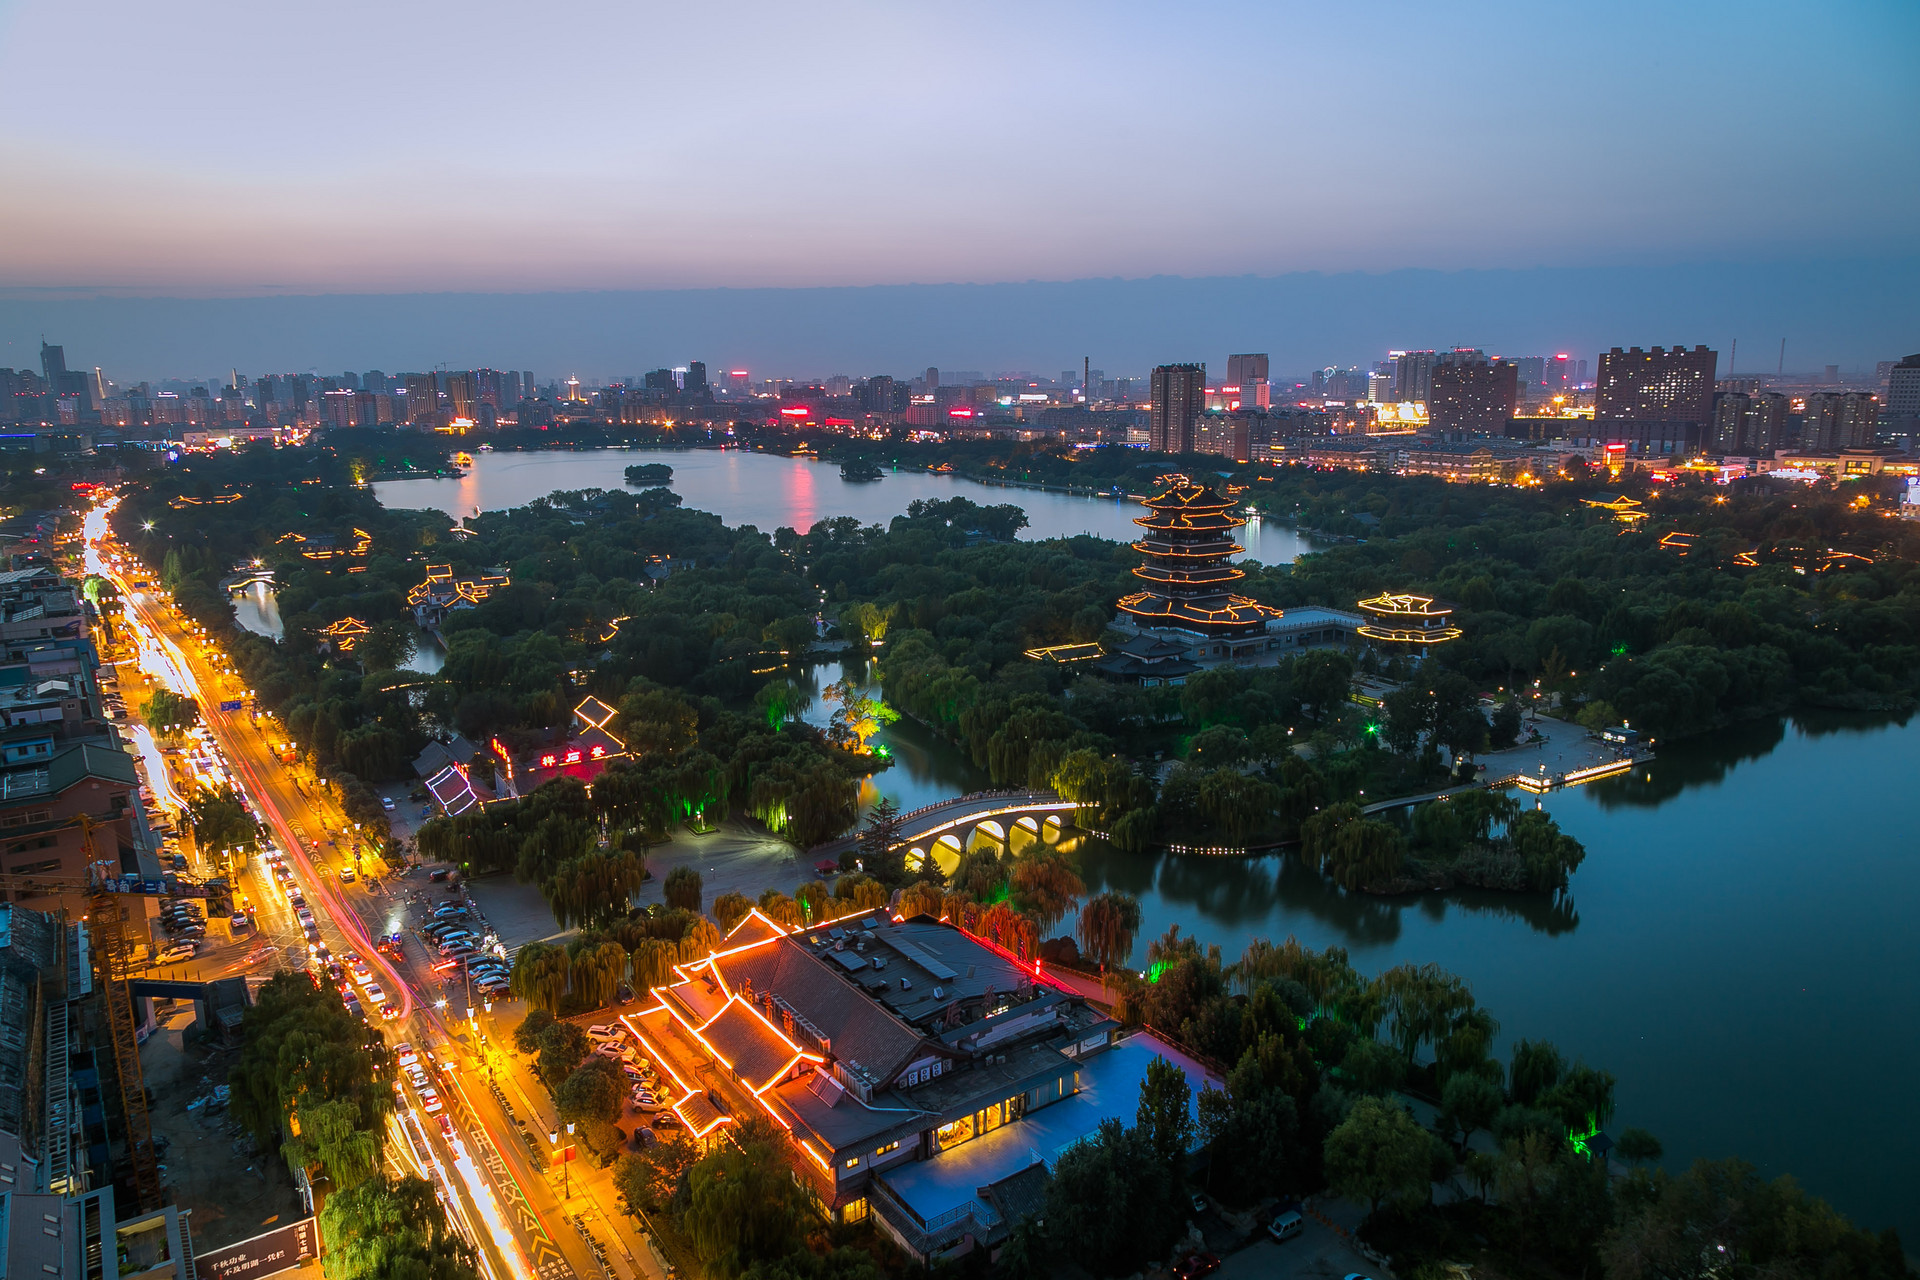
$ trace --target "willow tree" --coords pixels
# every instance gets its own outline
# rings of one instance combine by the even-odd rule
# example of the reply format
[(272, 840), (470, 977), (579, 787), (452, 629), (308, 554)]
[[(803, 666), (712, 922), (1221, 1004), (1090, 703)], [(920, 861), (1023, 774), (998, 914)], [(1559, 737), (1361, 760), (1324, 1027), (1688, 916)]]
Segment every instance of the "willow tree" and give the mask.
[(561, 863), (539, 886), (555, 917), (563, 927), (588, 926), (621, 917), (631, 909), (633, 896), (648, 877), (643, 858), (629, 850), (594, 851)]
[(723, 932), (730, 933), (739, 922), (746, 917), (755, 905), (752, 899), (736, 891), (728, 891), (717, 896), (712, 903), (712, 913)]
[(509, 980), (509, 987), (513, 994), (533, 1007), (557, 1015), (568, 988), (570, 963), (565, 950), (556, 945), (540, 942), (531, 942), (522, 946), (516, 954)]
[(1090, 898), (1080, 910), (1076, 931), (1081, 951), (1100, 965), (1104, 982), (1107, 968), (1122, 964), (1131, 953), (1142, 919), (1141, 906), (1138, 899), (1130, 894), (1109, 890)]
[(569, 980), (573, 994), (591, 1007), (598, 1008), (612, 1003), (628, 971), (628, 952), (616, 941), (589, 942), (569, 954)]
[(1043, 934), (1055, 928), (1085, 893), (1085, 887), (1072, 857), (1055, 846), (1034, 844), (1013, 862), (1009, 879), (1014, 900), (1022, 911), (1033, 918)]

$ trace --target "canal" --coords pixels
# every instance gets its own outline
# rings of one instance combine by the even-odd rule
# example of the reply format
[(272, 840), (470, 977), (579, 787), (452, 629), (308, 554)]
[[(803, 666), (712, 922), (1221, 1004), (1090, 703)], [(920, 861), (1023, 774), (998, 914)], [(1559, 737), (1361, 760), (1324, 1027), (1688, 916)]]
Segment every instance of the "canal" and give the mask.
[[(1234, 956), (1255, 936), (1345, 947), (1363, 972), (1431, 961), (1462, 975), (1503, 1026), (1502, 1042), (1541, 1037), (1618, 1076), (1616, 1129), (1638, 1124), (1662, 1138), (1671, 1168), (1701, 1157), (1742, 1156), (1770, 1176), (1789, 1172), (1867, 1227), (1898, 1227), (1910, 1246), (1920, 1239), (1920, 1205), (1903, 1148), (1920, 1115), (1908, 1086), (1920, 1064), (1919, 847), (1903, 797), (1920, 768), (1920, 720), (1809, 717), (1765, 722), (1664, 749), (1636, 775), (1548, 795), (1542, 803), (1589, 851), (1567, 894), (1557, 900), (1473, 891), (1385, 900), (1339, 892), (1293, 856), (1211, 859), (1123, 855), (1098, 845), (1081, 850), (1089, 892), (1119, 888), (1141, 897), (1145, 922), (1136, 951), (1174, 922)], [(844, 514), (882, 523), (917, 498), (962, 495), (981, 503), (1016, 502), (1029, 512), (1028, 538), (1089, 533), (1131, 539), (1134, 504), (994, 487), (941, 476), (897, 472), (874, 484), (849, 484), (829, 465), (740, 452), (607, 451), (603, 453), (486, 454), (465, 479), (382, 482), (374, 487), (389, 506), (435, 507), (456, 516), (523, 503), (556, 489), (617, 488), (632, 461), (667, 461), (686, 505), (769, 530)], [(958, 748), (906, 719), (879, 734), (895, 762), (864, 790), (867, 805), (886, 794), (904, 809), (989, 784)], [(1308, 547), (1290, 528), (1251, 528), (1243, 540), (1257, 558), (1286, 562)], [(804, 673), (815, 692), (844, 674), (833, 662)], [(817, 698), (804, 718), (824, 725), (834, 708)]]

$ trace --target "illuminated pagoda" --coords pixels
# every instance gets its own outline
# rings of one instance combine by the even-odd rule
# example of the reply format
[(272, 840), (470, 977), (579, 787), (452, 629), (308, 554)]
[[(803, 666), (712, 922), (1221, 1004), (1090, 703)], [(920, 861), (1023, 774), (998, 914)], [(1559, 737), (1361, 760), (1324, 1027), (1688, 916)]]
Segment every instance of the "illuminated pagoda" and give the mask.
[(1231, 512), (1236, 502), (1183, 475), (1162, 476), (1159, 491), (1141, 500), (1151, 513), (1134, 521), (1146, 531), (1133, 546), (1146, 560), (1132, 571), (1148, 588), (1122, 597), (1117, 606), (1141, 628), (1169, 628), (1225, 640), (1260, 634), (1282, 611), (1231, 592), (1230, 585), (1246, 575), (1228, 559), (1243, 549), (1232, 536), (1246, 521)]
[(1383, 593), (1378, 596), (1358, 601), (1357, 606), (1366, 617), (1366, 622), (1356, 629), (1360, 637), (1380, 643), (1431, 646), (1459, 638), (1464, 633), (1449, 620), (1454, 607), (1430, 597), (1407, 593)]

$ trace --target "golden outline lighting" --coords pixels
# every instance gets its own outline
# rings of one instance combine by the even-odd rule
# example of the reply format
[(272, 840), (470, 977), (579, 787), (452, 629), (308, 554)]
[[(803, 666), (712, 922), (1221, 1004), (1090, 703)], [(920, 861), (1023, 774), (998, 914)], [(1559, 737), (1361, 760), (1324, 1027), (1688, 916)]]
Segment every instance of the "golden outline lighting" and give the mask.
[(1383, 593), (1378, 596), (1360, 600), (1356, 606), (1371, 619), (1356, 629), (1357, 635), (1380, 642), (1431, 645), (1458, 639), (1464, 632), (1450, 623), (1452, 607), (1430, 597), (1407, 593)]
[(1233, 531), (1245, 525), (1245, 519), (1230, 512), (1236, 502), (1180, 474), (1162, 477), (1160, 491), (1140, 500), (1151, 512), (1133, 521), (1147, 532), (1131, 546), (1147, 559), (1132, 572), (1150, 588), (1121, 597), (1117, 608), (1149, 625), (1171, 626), (1229, 635), (1257, 632), (1283, 611), (1231, 593), (1226, 586), (1244, 577), (1244, 571), (1228, 563), (1229, 557), (1244, 550), (1232, 540)]

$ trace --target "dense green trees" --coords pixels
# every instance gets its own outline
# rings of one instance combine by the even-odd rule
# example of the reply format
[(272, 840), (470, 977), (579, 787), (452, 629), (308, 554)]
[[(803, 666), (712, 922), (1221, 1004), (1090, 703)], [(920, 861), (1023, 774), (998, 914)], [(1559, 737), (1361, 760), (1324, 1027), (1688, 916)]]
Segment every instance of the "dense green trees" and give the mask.
[(155, 732), (165, 736), (176, 735), (200, 722), (199, 707), (193, 699), (161, 687), (140, 705), (142, 720)]
[(344, 1189), (336, 1188), (327, 1198), (320, 1214), (320, 1231), (326, 1247), (322, 1260), (327, 1280), (477, 1280), (478, 1272), (473, 1250), (455, 1233), (430, 1183), (420, 1177), (379, 1177)]
[(244, 1022), (241, 1055), (229, 1074), (232, 1112), (263, 1149), (281, 1149), (292, 1166), (322, 1166), (337, 1188), (350, 1187), (378, 1172), (386, 1116), (393, 1108), (390, 1057), (379, 1031), (349, 1014), (333, 988), (317, 988), (304, 974), (280, 973), (260, 988)]
[(689, 1191), (684, 1226), (702, 1263), (716, 1275), (733, 1280), (757, 1265), (779, 1262), (803, 1250), (813, 1209), (807, 1192), (786, 1168), (775, 1144), (780, 1140), (760, 1125), (740, 1126), (734, 1143), (719, 1145), (690, 1168), (687, 1175)]
[(1374, 1097), (1361, 1097), (1345, 1120), (1327, 1136), (1324, 1159), (1328, 1185), (1340, 1195), (1367, 1202), (1375, 1212), (1385, 1200), (1412, 1201), (1425, 1198), (1429, 1194), (1432, 1153), (1430, 1137), (1403, 1108)]
[(1893, 1232), (1876, 1237), (1855, 1227), (1823, 1201), (1809, 1197), (1787, 1177), (1765, 1183), (1750, 1165), (1731, 1159), (1723, 1162), (1699, 1161), (1679, 1175), (1635, 1171), (1618, 1196), (1620, 1218), (1600, 1248), (1608, 1280), (1663, 1280), (1667, 1277), (1767, 1276), (1860, 1277), (1864, 1280), (1907, 1280), (1913, 1273)]

